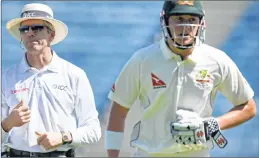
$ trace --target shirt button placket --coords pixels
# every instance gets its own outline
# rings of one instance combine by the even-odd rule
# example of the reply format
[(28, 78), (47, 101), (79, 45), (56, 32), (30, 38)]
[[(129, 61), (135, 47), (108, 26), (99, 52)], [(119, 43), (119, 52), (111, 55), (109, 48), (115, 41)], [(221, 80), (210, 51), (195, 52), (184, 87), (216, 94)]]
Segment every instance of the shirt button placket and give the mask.
[(41, 90), (42, 88), (40, 81), (40, 78), (38, 76), (41, 74), (39, 73), (38, 73), (35, 78), (36, 82), (36, 88), (35, 86), (36, 90)]

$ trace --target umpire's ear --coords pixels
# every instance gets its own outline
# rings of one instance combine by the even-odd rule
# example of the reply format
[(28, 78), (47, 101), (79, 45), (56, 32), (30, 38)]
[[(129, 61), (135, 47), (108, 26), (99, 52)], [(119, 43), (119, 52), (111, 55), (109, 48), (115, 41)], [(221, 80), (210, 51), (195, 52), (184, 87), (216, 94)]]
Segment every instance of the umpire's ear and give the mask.
[(49, 41), (50, 39), (50, 44), (52, 42), (55, 36), (55, 31), (49, 30), (50, 37)]

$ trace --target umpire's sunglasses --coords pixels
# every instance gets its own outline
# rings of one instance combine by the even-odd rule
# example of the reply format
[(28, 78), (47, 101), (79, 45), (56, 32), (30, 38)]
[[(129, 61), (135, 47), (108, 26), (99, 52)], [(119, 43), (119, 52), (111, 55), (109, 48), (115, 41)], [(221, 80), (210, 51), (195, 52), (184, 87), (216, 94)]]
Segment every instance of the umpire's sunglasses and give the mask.
[(43, 30), (45, 26), (46, 27), (48, 26), (38, 25), (32, 25), (30, 26), (24, 25), (19, 28), (20, 33), (25, 33), (29, 32), (29, 28), (32, 28), (30, 29), (34, 32), (39, 32)]

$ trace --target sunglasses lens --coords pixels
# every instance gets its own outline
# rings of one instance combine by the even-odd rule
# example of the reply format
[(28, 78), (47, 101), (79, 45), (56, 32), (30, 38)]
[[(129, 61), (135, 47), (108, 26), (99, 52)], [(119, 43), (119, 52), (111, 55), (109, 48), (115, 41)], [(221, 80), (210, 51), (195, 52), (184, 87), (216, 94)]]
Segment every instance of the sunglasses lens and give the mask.
[(30, 31), (29, 30), (29, 26), (21, 26), (19, 29), (19, 31), (22, 33)]
[(31, 29), (31, 30), (35, 32), (38, 31), (42, 31), (44, 28), (44, 26), (40, 25), (34, 25), (30, 26), (21, 26), (19, 29), (20, 32), (23, 33), (30, 31), (29, 30), (30, 27)]
[(32, 31), (39, 31), (43, 30), (44, 26), (38, 25), (34, 25), (36, 26), (31, 26)]

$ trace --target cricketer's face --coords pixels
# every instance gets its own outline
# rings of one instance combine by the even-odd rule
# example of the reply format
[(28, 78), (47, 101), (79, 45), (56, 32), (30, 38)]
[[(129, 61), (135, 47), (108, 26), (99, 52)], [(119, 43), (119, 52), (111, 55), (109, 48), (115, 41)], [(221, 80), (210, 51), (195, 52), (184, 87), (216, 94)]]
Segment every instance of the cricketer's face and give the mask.
[(198, 16), (186, 15), (174, 15), (170, 16), (168, 21), (169, 23), (169, 27), (168, 25), (173, 40), (179, 45), (187, 45), (192, 44), (197, 36), (197, 33), (200, 26), (200, 19)]

